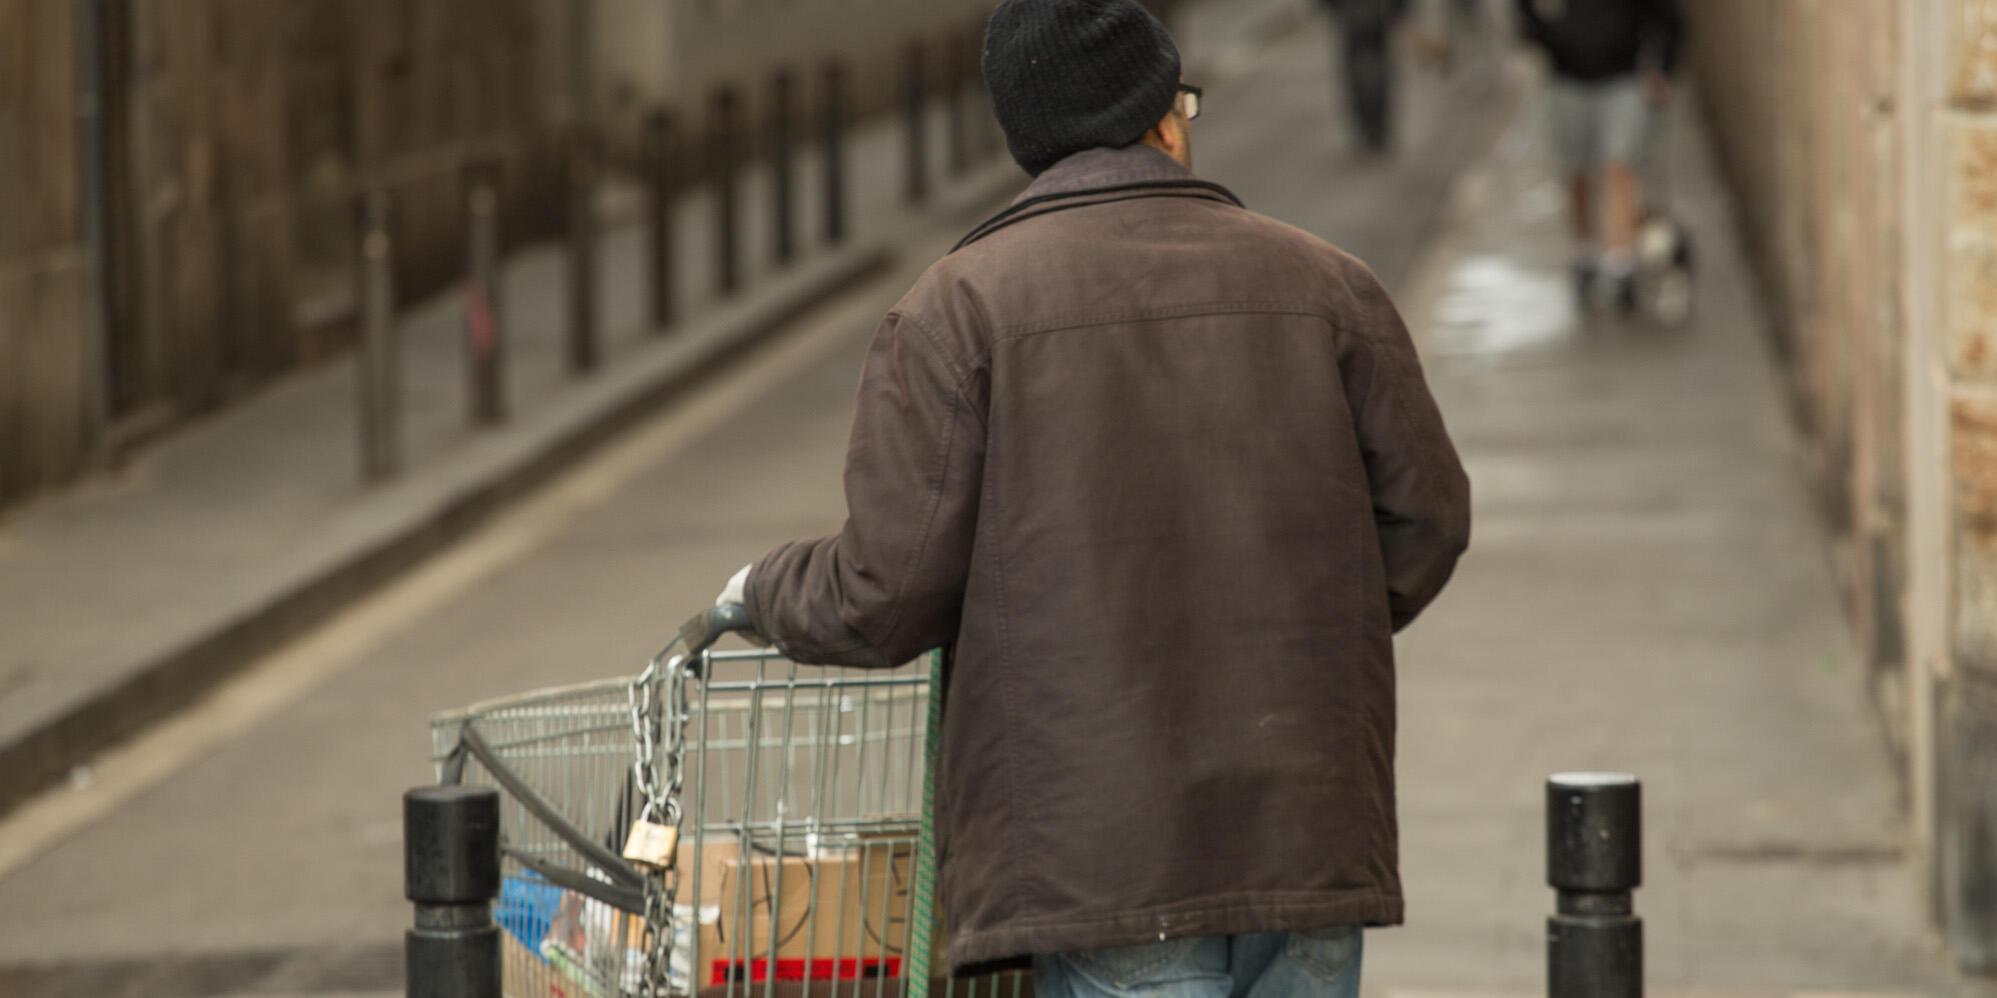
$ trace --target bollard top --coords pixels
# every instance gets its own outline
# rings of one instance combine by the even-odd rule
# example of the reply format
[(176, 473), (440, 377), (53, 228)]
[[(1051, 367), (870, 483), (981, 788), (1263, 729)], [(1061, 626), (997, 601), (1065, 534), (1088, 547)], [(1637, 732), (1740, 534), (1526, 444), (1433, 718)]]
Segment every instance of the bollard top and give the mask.
[(447, 802), (468, 799), (491, 797), (497, 803), (498, 792), (495, 788), (488, 786), (457, 784), (439, 784), (414, 787), (405, 792), (405, 799), (429, 802)]
[(488, 901), (497, 895), (500, 883), (498, 844), (500, 819), (497, 790), (485, 786), (441, 785), (410, 788), (403, 797), (403, 841), (405, 857), (405, 897), (420, 904), (466, 904)]
[(1633, 786), (1640, 782), (1634, 774), (1611, 772), (1581, 772), (1552, 773), (1548, 778), (1549, 785), (1566, 788), (1587, 788)]
[(1546, 786), (1547, 884), (1564, 892), (1611, 894), (1627, 892), (1641, 885), (1641, 783), (1631, 774), (1607, 772), (1568, 772), (1549, 775)]

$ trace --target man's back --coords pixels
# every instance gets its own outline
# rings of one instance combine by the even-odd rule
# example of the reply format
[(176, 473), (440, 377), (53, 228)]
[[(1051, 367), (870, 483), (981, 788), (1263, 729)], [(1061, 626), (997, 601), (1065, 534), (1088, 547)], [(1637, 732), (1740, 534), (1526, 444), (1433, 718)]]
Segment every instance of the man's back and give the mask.
[(880, 325), (862, 372), (844, 478), (850, 515), (839, 534), (782, 545), (732, 578), (720, 601), (743, 602), (757, 631), (799, 662), (893, 667), (934, 646), (951, 645), (936, 782), (941, 902), (952, 967), (1030, 956), (1044, 998), (1139, 998), (1167, 985), (1182, 998), (1358, 998), (1363, 927), (1402, 919), (1392, 764), (1395, 717), (1392, 639), (1443, 587), (1468, 539), (1469, 489), (1400, 318), (1369, 270), (1311, 236), (1247, 212), (1230, 193), (1191, 174), (1191, 125), (1201, 106), (1167, 30), (1133, 0), (1000, 0), (987, 27), (982, 69), (1011, 154), (1036, 182), (926, 273)]
[[(750, 605), (795, 656), (842, 661), (865, 645), (885, 663), (954, 640), (939, 803), (954, 963), (1180, 936), (1398, 922), (1401, 916), (1392, 779), (1394, 712), (1391, 634), (1436, 594), (1467, 540), (1467, 487), (1393, 305), (1365, 267), (1312, 237), (1249, 212), (1151, 148), (1081, 153), (1045, 173), (1015, 208), (932, 269), (894, 311), (863, 380), (847, 483), (856, 523), (870, 509), (864, 542), (836, 551), (793, 545), (757, 566)], [(907, 496), (911, 469), (927, 488)], [(840, 605), (831, 617), (801, 608)]]

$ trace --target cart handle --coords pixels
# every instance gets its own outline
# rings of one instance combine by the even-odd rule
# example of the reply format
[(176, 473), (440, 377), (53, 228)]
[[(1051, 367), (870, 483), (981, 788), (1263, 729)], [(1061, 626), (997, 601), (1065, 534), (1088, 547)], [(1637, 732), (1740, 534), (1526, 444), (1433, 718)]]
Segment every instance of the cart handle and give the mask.
[(729, 633), (753, 633), (755, 629), (746, 606), (740, 603), (720, 604), (702, 611), (685, 622), (679, 629), (678, 640), (683, 646), (683, 654), (690, 660), (697, 657)]

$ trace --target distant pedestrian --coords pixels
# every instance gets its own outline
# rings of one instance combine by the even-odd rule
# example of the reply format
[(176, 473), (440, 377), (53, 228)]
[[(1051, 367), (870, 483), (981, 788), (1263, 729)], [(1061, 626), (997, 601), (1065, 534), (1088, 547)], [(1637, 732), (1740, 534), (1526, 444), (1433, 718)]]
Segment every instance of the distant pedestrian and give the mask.
[(1395, 29), (1408, 14), (1411, 0), (1321, 0), (1334, 16), (1344, 78), (1343, 87), (1357, 137), (1368, 151), (1386, 153), (1392, 142), (1393, 95), (1396, 70), (1391, 50)]
[(1572, 231), (1577, 245), (1573, 272), (1577, 297), (1584, 305), (1594, 300), (1597, 283), (1604, 281), (1618, 307), (1626, 313), (1636, 310), (1636, 238), (1644, 206), (1639, 171), (1653, 108), (1669, 98), (1683, 28), (1677, 0), (1517, 0), (1523, 34), (1548, 54), (1553, 75), (1547, 94), (1550, 129), (1568, 179)]
[(982, 67), (1012, 155), (1036, 180), (919, 279), (881, 324), (862, 372), (845, 472), (847, 522), (837, 535), (782, 545), (730, 580), (719, 601), (744, 603), (758, 632), (800, 662), (893, 667), (936, 645), (951, 645), (938, 783), (941, 891), (952, 967), (1031, 958), (1041, 998), (1351, 998), (1358, 994), (1363, 928), (1402, 921), (1394, 785), (1395, 679), (1392, 638), (1440, 592), (1469, 539), (1468, 483), (1388, 292), (1362, 263), (1308, 234), (1256, 214), (1190, 169), (1201, 90), (1184, 82), (1172, 37), (1133, 0), (1003, 0), (988, 24)]

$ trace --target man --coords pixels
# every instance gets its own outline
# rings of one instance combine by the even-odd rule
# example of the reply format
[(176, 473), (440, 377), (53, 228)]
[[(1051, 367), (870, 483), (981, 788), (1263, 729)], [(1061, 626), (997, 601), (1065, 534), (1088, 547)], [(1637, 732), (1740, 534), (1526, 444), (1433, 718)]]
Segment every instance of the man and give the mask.
[[(1682, 30), (1677, 0), (1518, 0), (1520, 23), (1525, 36), (1549, 55), (1553, 76), (1547, 92), (1550, 127), (1568, 177), (1571, 227), (1576, 244), (1574, 274), (1577, 299), (1585, 306), (1594, 302), (1596, 281), (1605, 280), (1617, 306), (1626, 313), (1635, 311), (1635, 247), (1644, 204), (1637, 169), (1649, 129), (1650, 106), (1668, 98)], [(1600, 187), (1600, 240), (1596, 239), (1597, 205), (1593, 192)]]
[(918, 281), (881, 324), (861, 376), (845, 478), (850, 517), (838, 535), (782, 545), (732, 580), (722, 602), (744, 602), (760, 635), (801, 662), (893, 667), (934, 646), (951, 644), (937, 801), (942, 899), (953, 967), (1032, 957), (1043, 998), (1125, 996), (1169, 980), (1188, 997), (1356, 995), (1362, 927), (1401, 921), (1392, 761), (1395, 718), (1392, 638), (1441, 590), (1468, 538), (1468, 486), (1405, 329), (1385, 291), (1364, 265), (1309, 235), (1246, 211), (1228, 191), (1191, 174), (1189, 121), (1200, 111), (1169, 34), (1133, 0), (1003, 0), (988, 22), (983, 67), (1012, 155), (1036, 180)]
[(1346, 96), (1357, 135), (1367, 150), (1375, 154), (1385, 153), (1391, 144), (1391, 96), (1394, 71), (1391, 47), (1394, 28), (1406, 16), (1411, 0), (1322, 0), (1336, 18), (1342, 51)]

